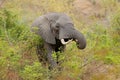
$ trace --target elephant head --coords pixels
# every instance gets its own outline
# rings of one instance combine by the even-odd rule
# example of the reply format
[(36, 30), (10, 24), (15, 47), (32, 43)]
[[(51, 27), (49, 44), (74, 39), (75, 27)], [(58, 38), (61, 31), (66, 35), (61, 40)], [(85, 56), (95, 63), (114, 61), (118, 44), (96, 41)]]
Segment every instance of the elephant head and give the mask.
[[(57, 40), (61, 40), (59, 41), (64, 45), (65, 45), (71, 41), (75, 41), (76, 42), (79, 49), (84, 49), (86, 46), (86, 40), (82, 33), (75, 29), (74, 26), (74, 25), (71, 19), (66, 14), (60, 13), (51, 13), (44, 15), (39, 17), (39, 18), (35, 20), (32, 26), (32, 30), (37, 34), (41, 36), (44, 40), (46, 42), (50, 44), (57, 44), (56, 42), (56, 38)], [(37, 30), (35, 31), (34, 27), (37, 27)]]

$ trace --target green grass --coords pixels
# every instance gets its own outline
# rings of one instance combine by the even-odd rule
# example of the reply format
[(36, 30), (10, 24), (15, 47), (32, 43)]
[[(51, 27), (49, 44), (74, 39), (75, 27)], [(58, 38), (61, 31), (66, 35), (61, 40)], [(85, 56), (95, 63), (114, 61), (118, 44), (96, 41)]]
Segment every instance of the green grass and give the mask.
[[(102, 8), (106, 8), (108, 10), (112, 9), (112, 11), (105, 17), (109, 17), (109, 26), (107, 26), (101, 23), (98, 23), (100, 19), (93, 20), (92, 24), (89, 25), (84, 23), (79, 21), (83, 21), (77, 17), (82, 17), (73, 11), (74, 7), (73, 9), (72, 2), (75, 0), (61, 0), (63, 1), (55, 0), (40, 0), (42, 1), (36, 0), (32, 1), (28, 0), (14, 0), (12, 1), (6, 0), (2, 8), (0, 10), (0, 80), (21, 80), (19, 79), (28, 80), (81, 80), (85, 78), (85, 77), (89, 80), (100, 80), (98, 79), (104, 80), (108, 79), (109, 80), (113, 79), (114, 80), (120, 77), (120, 68), (119, 70), (120, 62), (120, 37), (120, 32), (119, 34), (120, 28), (119, 20), (120, 12), (120, 8), (118, 7), (120, 4), (115, 2), (117, 1), (113, 0), (102, 0), (102, 4), (101, 2)], [(36, 17), (49, 12), (62, 12), (66, 13), (70, 16), (71, 16), (74, 22), (77, 29), (82, 32), (85, 36), (87, 41), (87, 45), (86, 49), (82, 50), (77, 49), (75, 42), (73, 42), (67, 45), (66, 51), (62, 53), (59, 53), (60, 55), (59, 61), (62, 63), (57, 67), (61, 67), (61, 72), (56, 69), (51, 71), (48, 70), (48, 66), (43, 66), (38, 62), (38, 58), (36, 54), (35, 46), (39, 41), (39, 37), (36, 35), (31, 33), (30, 30), (30, 26), (32, 22)], [(117, 78), (111, 77), (113, 78), (108, 78), (111, 76), (115, 76)], [(102, 74), (102, 70), (107, 72)], [(52, 56), (55, 58), (55, 55)], [(100, 67), (95, 67), (95, 66), (99, 66)]]

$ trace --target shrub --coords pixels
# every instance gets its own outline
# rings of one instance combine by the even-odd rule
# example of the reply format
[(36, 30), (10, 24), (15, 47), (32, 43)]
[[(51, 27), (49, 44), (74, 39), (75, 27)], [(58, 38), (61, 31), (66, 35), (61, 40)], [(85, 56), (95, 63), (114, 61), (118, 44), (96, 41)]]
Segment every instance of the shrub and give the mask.
[(21, 73), (21, 77), (25, 80), (47, 80), (48, 78), (48, 73), (46, 68), (45, 70), (44, 66), (43, 68), (39, 62), (35, 62), (31, 65), (26, 65), (22, 71)]

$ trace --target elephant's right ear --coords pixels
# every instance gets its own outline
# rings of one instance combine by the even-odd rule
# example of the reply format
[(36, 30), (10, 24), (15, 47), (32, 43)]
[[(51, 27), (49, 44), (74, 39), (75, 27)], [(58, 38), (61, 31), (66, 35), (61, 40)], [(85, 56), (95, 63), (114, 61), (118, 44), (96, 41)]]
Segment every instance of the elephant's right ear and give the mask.
[(52, 44), (56, 44), (55, 37), (52, 33), (50, 27), (50, 23), (48, 19), (44, 16), (42, 16), (38, 18), (33, 22), (32, 27), (32, 31), (39, 35), (48, 43)]

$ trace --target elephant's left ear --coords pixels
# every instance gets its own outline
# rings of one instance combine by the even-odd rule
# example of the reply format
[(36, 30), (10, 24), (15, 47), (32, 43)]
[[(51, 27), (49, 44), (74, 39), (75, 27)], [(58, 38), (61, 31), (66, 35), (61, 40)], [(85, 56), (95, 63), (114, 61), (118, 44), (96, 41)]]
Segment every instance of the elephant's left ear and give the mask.
[(48, 19), (44, 16), (42, 16), (40, 17), (34, 21), (34, 23), (32, 25), (32, 29), (36, 28), (38, 29), (32, 30), (32, 31), (36, 33), (36, 34), (41, 36), (44, 40), (46, 42), (52, 44), (56, 44), (55, 37), (52, 33), (50, 27), (50, 23)]

